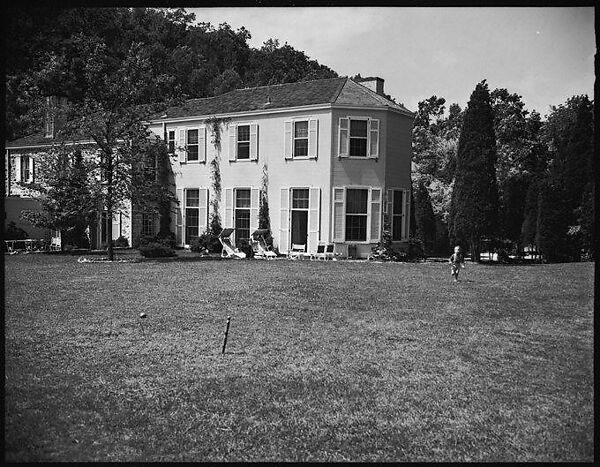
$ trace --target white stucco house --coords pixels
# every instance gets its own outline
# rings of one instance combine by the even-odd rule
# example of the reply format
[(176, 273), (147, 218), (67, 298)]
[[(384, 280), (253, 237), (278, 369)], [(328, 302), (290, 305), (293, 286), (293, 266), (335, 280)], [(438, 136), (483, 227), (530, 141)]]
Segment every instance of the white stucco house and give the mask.
[[(408, 239), (411, 177), (411, 134), (415, 114), (383, 96), (383, 78), (368, 78), (360, 84), (348, 78), (327, 79), (235, 90), (216, 97), (189, 100), (179, 107), (172, 108), (148, 122), (150, 130), (164, 138), (175, 157), (172, 163), (179, 206), (173, 225), (179, 246), (189, 245), (191, 238), (207, 230), (213, 199), (219, 196), (212, 180), (211, 161), (218, 159), (221, 192), (218, 207), (222, 226), (235, 228), (235, 242), (248, 238), (258, 226), (258, 214), (264, 171), (269, 175), (266, 188), (274, 246), (284, 253), (294, 244), (305, 244), (308, 252), (314, 252), (319, 242), (335, 243), (337, 252), (348, 254), (348, 246), (359, 257), (366, 257), (381, 237), (384, 211), (389, 214), (394, 242), (400, 247)], [(215, 121), (219, 127), (220, 145), (215, 144)]]
[[(179, 206), (173, 206), (171, 229), (179, 246), (184, 247), (194, 238), (207, 230), (212, 210), (217, 208), (222, 227), (235, 227), (234, 242), (239, 243), (258, 227), (260, 197), (267, 196), (274, 246), (282, 253), (288, 252), (292, 244), (304, 244), (307, 252), (314, 252), (319, 242), (334, 243), (338, 253), (365, 258), (381, 238), (384, 212), (388, 214), (395, 246), (401, 249), (408, 239), (410, 211), (411, 163), (411, 135), (415, 114), (384, 96), (382, 78), (366, 78), (360, 84), (348, 78), (327, 79), (235, 90), (216, 97), (191, 99), (147, 121), (148, 128), (166, 142), (172, 156), (171, 163)], [(28, 193), (14, 182), (35, 180), (35, 157), (53, 145), (54, 126), (47, 124), (45, 133), (6, 143), (6, 173), (5, 224), (12, 220), (18, 222), (18, 210), (31, 204)], [(130, 207), (110, 220), (102, 217), (93, 230), (93, 243), (98, 246), (106, 240), (105, 224), (112, 221), (113, 239), (124, 236), (132, 245), (140, 235), (151, 235), (157, 231), (158, 220), (147, 214), (132, 212)], [(214, 183), (215, 161), (219, 166), (220, 188)], [(263, 183), (266, 172), (269, 183)]]

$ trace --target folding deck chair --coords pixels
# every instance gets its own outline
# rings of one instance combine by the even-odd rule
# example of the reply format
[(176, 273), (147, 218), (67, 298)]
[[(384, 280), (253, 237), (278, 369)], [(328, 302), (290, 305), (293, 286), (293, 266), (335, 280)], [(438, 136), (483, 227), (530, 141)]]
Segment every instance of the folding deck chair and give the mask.
[(242, 259), (246, 258), (246, 253), (242, 252), (231, 243), (230, 235), (236, 230), (232, 228), (226, 228), (221, 231), (218, 238), (223, 247), (221, 257), (228, 258), (238, 258)]
[(268, 232), (269, 234), (269, 229), (257, 229), (251, 236), (251, 241), (254, 254), (254, 257), (262, 259), (273, 259), (277, 257), (277, 254), (268, 246), (264, 237)]

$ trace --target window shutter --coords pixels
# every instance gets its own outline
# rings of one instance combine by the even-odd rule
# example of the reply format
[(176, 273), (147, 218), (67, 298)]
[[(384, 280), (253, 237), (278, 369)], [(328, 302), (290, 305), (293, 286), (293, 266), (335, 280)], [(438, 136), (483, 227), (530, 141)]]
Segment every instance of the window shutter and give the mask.
[(379, 155), (379, 119), (370, 119), (369, 122), (369, 157), (373, 158), (377, 158)]
[(115, 240), (121, 235), (120, 228), (120, 219), (121, 213), (119, 212), (114, 212), (112, 218), (112, 239)]
[(349, 153), (349, 118), (340, 118), (339, 123), (338, 153), (339, 157), (347, 157)]
[(233, 228), (233, 188), (225, 188), (225, 213), (224, 228)]
[(198, 162), (206, 162), (206, 127), (201, 127), (199, 128), (198, 129)]
[(392, 214), (393, 202), (393, 190), (386, 190), (386, 198), (384, 206), (384, 211), (386, 214), (388, 218), (389, 228), (390, 232), (393, 236), (393, 221), (392, 217), (393, 213)]
[(186, 139), (186, 130), (184, 129), (179, 129), (178, 131), (179, 133), (178, 146), (176, 149), (177, 154), (178, 152), (179, 162), (184, 164), (187, 160)]
[(337, 242), (343, 242), (345, 237), (345, 189), (337, 187), (334, 190), (333, 221), (333, 240)]
[(403, 190), (403, 202), (404, 200), (403, 209), (403, 218), (402, 223), (403, 227), (402, 238), (404, 240), (408, 240), (409, 235), (410, 221), (410, 190)]
[(280, 253), (286, 253), (289, 249), (289, 188), (281, 188), (280, 216), (279, 235), (279, 245), (278, 245)]
[(318, 153), (318, 119), (309, 119), (309, 128), (308, 151), (308, 157), (317, 159)]
[(259, 204), (259, 188), (251, 188), (250, 211), (250, 235), (258, 228)]
[(250, 124), (250, 160), (256, 161), (258, 158), (258, 124)]
[(292, 121), (284, 121), (284, 155), (285, 159), (292, 159)]
[(237, 149), (237, 127), (234, 123), (229, 126), (229, 161), (236, 161)]
[(35, 161), (33, 157), (31, 157), (30, 160), (30, 177), (29, 182), (32, 183), (34, 182), (35, 178)]
[(320, 239), (320, 192), (320, 188), (309, 188), (309, 202), (308, 225), (308, 239), (307, 252), (316, 252), (317, 246)]
[(199, 188), (199, 231), (199, 236), (206, 232), (208, 229), (208, 200), (209, 202), (208, 189), (206, 188)]
[(377, 188), (371, 188), (371, 202), (370, 235), (370, 240), (373, 242), (377, 242), (380, 240), (381, 226), (381, 189)]
[(183, 246), (183, 217), (182, 213), (184, 208), (183, 203), (183, 189), (176, 189), (176, 196), (179, 203), (176, 207), (176, 241), (179, 246)]
[(15, 175), (16, 173), (15, 181), (17, 182), (21, 182), (21, 156), (17, 154), (14, 158), (15, 168)]

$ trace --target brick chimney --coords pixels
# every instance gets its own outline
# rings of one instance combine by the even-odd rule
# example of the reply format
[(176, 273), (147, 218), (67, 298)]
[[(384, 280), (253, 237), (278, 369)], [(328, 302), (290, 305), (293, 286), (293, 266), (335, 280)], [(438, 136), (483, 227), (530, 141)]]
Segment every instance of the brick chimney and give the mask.
[(360, 84), (370, 89), (378, 94), (382, 96), (384, 95), (384, 79), (377, 77), (368, 77), (357, 80)]

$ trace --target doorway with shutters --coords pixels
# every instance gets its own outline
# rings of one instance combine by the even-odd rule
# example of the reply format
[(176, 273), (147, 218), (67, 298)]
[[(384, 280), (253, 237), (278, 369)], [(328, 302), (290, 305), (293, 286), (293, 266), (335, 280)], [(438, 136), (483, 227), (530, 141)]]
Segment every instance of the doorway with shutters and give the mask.
[(309, 188), (292, 188), (291, 221), (291, 243), (307, 246), (308, 236), (308, 225), (309, 203)]

